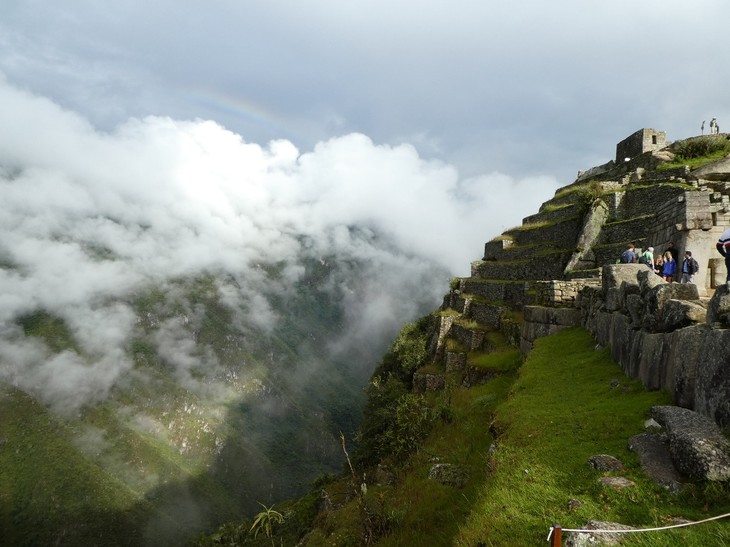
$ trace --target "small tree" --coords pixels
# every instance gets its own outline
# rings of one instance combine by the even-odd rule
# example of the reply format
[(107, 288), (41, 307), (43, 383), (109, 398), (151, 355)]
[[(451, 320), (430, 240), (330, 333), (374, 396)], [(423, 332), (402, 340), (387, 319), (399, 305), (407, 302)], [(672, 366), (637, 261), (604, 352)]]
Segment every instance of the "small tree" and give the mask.
[(270, 507), (266, 507), (263, 503), (257, 502), (262, 506), (263, 510), (256, 515), (253, 523), (249, 532), (254, 532), (254, 537), (257, 537), (259, 532), (263, 532), (270, 539), (272, 546), (274, 545), (273, 538), (273, 528), (274, 524), (283, 524), (284, 518), (282, 514), (273, 509), (273, 505)]

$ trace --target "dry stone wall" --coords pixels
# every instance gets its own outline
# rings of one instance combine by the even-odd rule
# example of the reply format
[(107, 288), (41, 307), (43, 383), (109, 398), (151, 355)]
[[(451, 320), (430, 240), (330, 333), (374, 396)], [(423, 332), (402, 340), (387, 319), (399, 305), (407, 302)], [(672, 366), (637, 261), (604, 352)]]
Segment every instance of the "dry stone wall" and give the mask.
[(636, 264), (616, 264), (603, 267), (601, 286), (587, 279), (571, 309), (554, 307), (555, 300), (549, 297), (549, 283), (539, 290), (545, 306), (525, 306), (521, 345), (522, 352), (529, 352), (535, 339), (568, 327), (580, 325), (592, 333), (598, 344), (609, 348), (612, 358), (620, 364), (627, 376), (639, 379), (650, 390), (667, 390), (676, 405), (693, 410), (712, 419), (721, 427), (730, 427), (730, 291), (726, 285), (720, 286), (711, 300), (700, 298), (696, 285), (667, 283), (643, 266)]

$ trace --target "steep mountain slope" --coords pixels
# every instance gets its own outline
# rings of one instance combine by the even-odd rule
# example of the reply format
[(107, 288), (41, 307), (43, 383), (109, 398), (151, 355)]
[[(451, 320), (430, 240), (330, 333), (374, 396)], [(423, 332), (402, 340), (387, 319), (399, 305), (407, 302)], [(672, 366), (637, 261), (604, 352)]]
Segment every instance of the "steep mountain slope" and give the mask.
[[(3, 365), (9, 371), (33, 348), (45, 357), (34, 366), (55, 363), (56, 381), (69, 381), (69, 387), (52, 389), (17, 370), (15, 383), (7, 375), (0, 404), (0, 474), (3, 541), (13, 545), (64, 544), (177, 545), (220, 522), (256, 510), (259, 501), (268, 503), (301, 493), (315, 476), (340, 467), (339, 431), (352, 435), (357, 428), (368, 364), (383, 350), (390, 323), (362, 333), (368, 338), (340, 336), (360, 325), (349, 306), (364, 310), (363, 297), (373, 278), (371, 266), (356, 258), (302, 256), (260, 267), (262, 280), (258, 306), (268, 313), (265, 325), (244, 300), (231, 298), (238, 284), (231, 276), (209, 274), (147, 286), (120, 300), (108, 300), (101, 305), (132, 310), (135, 323), (119, 357), (132, 363), (118, 370), (109, 391), (101, 396), (76, 375), (63, 378), (65, 361), (92, 359), (64, 318), (42, 309), (14, 318), (11, 342), (17, 348), (14, 362), (6, 344)], [(413, 307), (426, 309), (433, 302), (426, 295), (411, 293), (409, 305), (401, 311), (389, 306), (395, 320)], [(301, 269), (296, 280), (284, 279), (288, 268)], [(424, 270), (423, 276), (444, 276), (435, 268)], [(114, 323), (101, 323), (93, 329), (115, 329)], [(409, 290), (405, 285), (398, 289), (406, 296)], [(380, 244), (369, 235), (372, 248)]]
[[(297, 502), (276, 506), (284, 521), (278, 525), (274, 540), (311, 545), (403, 544), (453, 545), (536, 545), (555, 518), (578, 527), (588, 519), (612, 519), (639, 527), (650, 527), (681, 518), (697, 519), (728, 510), (727, 485), (689, 481), (680, 497), (645, 477), (636, 456), (627, 450), (627, 438), (641, 432), (652, 405), (670, 403), (667, 393), (646, 391), (638, 381), (625, 378), (606, 348), (598, 347), (587, 332), (575, 328), (550, 339), (537, 339), (580, 323), (581, 311), (574, 306), (579, 289), (598, 286), (603, 264), (612, 264), (629, 242), (663, 251), (671, 240), (683, 249), (691, 247), (709, 275), (697, 282), (703, 291), (714, 291), (717, 264), (710, 259), (717, 233), (728, 224), (728, 170), (724, 157), (730, 149), (726, 135), (710, 138), (713, 152), (690, 158), (680, 155), (705, 141), (676, 142), (671, 151), (650, 151), (558, 190), (539, 212), (486, 244), (483, 259), (472, 263), (471, 277), (454, 279), (440, 309), (403, 329), (371, 378), (357, 450), (350, 459), (343, 446), (344, 475), (320, 481), (308, 496)], [(615, 493), (598, 475), (588, 464), (589, 456), (608, 453), (622, 459), (632, 487)], [(656, 539), (639, 539), (637, 544), (664, 545), (673, 541), (697, 546), (728, 539), (723, 529), (713, 526), (704, 529), (669, 533)], [(228, 525), (199, 544), (264, 545), (265, 539), (255, 538), (258, 522)], [(539, 321), (539, 309), (527, 305), (537, 302), (550, 308)], [(520, 369), (519, 344), (528, 357)], [(694, 170), (682, 162), (692, 160)]]

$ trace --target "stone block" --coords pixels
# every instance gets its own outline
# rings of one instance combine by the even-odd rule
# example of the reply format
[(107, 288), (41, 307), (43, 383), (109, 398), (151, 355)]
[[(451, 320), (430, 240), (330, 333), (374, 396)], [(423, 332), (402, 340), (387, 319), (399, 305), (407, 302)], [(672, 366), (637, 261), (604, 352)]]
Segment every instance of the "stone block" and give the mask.
[(680, 300), (668, 300), (664, 306), (661, 317), (661, 331), (668, 332), (697, 323), (704, 323), (706, 319), (707, 311), (703, 306), (696, 302)]
[(666, 428), (669, 441), (669, 450), (675, 466), (679, 472), (694, 478), (712, 481), (725, 481), (730, 479), (730, 444), (713, 421), (705, 416), (691, 410), (679, 407), (669, 406), (658, 406), (652, 408), (652, 417), (659, 423)]
[(637, 264), (612, 264), (604, 265), (602, 272), (603, 288), (604, 292), (611, 288), (619, 288), (623, 282), (639, 286), (638, 275), (641, 272), (645, 272), (649, 269), (645, 265), (636, 263)]
[(693, 408), (704, 415), (712, 417), (719, 426), (724, 428), (730, 426), (730, 330), (725, 329), (719, 330), (700, 326), (680, 331), (691, 330), (696, 330), (695, 338), (700, 341), (693, 350), (697, 364), (695, 374), (695, 397)]
[(708, 325), (718, 328), (727, 328), (730, 324), (730, 290), (725, 283), (718, 286), (708, 306), (707, 315), (707, 321)]
[(446, 352), (446, 362), (445, 367), (447, 372), (455, 371), (459, 370), (463, 370), (466, 365), (467, 357), (466, 353), (460, 352)]

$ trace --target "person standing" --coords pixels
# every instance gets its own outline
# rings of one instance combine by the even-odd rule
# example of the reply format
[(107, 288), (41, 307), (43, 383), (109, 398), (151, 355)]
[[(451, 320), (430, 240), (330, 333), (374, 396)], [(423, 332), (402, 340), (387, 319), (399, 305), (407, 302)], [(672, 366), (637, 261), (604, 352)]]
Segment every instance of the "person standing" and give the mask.
[(622, 254), (620, 258), (620, 263), (637, 263), (637, 256), (635, 252), (635, 248), (633, 243), (629, 243), (627, 248)]
[(727, 274), (726, 282), (728, 283), (728, 287), (730, 288), (730, 228), (727, 228), (721, 235), (716, 245), (718, 252), (724, 257), (726, 266)]
[(698, 270), (699, 266), (696, 260), (692, 257), (692, 253), (690, 251), (686, 251), (685, 253), (681, 271), (682, 270), (681, 283), (694, 283), (694, 276)]
[(649, 269), (653, 269), (654, 263), (654, 259), (653, 255), (654, 247), (648, 247), (638, 258), (638, 263), (646, 264)]
[(677, 262), (673, 258), (671, 253), (668, 249), (664, 255), (664, 261), (662, 273), (663, 278), (669, 283), (673, 283), (673, 278), (677, 268)]
[[(675, 274), (677, 271), (677, 267), (679, 259), (678, 253), (678, 249), (675, 246), (674, 242), (670, 241), (667, 245), (667, 249), (666, 250), (670, 252), (673, 260), (675, 264), (674, 263), (675, 269)], [(666, 258), (665, 261), (666, 263)]]
[(663, 269), (664, 261), (662, 256), (661, 254), (656, 257), (656, 259), (654, 265), (654, 270), (655, 274), (661, 277), (663, 277)]

